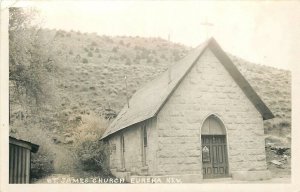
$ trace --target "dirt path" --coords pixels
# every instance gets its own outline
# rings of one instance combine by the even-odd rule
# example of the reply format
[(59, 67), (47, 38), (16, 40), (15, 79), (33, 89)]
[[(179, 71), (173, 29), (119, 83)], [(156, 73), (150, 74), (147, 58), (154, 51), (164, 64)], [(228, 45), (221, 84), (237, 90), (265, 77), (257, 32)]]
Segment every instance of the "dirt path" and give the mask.
[(210, 179), (203, 181), (203, 184), (214, 183), (224, 183), (235, 184), (242, 183), (249, 184), (254, 183), (252, 184), (259, 183), (275, 183), (273, 184), (278, 183), (291, 183), (291, 177), (287, 176), (286, 177), (278, 178), (273, 178), (268, 180), (256, 181), (243, 181), (228, 179), (211, 179), (210, 181)]

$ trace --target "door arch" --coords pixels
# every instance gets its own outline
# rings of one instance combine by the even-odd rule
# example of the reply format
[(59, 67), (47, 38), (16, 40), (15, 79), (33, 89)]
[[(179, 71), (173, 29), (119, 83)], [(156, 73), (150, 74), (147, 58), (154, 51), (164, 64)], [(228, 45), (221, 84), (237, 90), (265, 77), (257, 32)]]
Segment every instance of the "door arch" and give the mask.
[(215, 115), (211, 115), (207, 117), (203, 123), (201, 130), (201, 142), (202, 160), (202, 164), (203, 178), (213, 178), (228, 177), (228, 156), (227, 147), (226, 130), (224, 125), (222, 121)]

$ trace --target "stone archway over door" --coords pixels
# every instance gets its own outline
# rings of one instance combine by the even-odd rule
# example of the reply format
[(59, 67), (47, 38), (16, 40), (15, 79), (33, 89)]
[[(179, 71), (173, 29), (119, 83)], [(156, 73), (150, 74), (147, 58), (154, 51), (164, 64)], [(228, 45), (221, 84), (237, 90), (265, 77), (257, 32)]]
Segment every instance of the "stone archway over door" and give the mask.
[(201, 138), (202, 160), (202, 165), (203, 177), (204, 179), (209, 178), (213, 178), (228, 177), (228, 158), (226, 138), (226, 132), (225, 127), (221, 120), (217, 117), (215, 115), (211, 115), (205, 120), (201, 129)]

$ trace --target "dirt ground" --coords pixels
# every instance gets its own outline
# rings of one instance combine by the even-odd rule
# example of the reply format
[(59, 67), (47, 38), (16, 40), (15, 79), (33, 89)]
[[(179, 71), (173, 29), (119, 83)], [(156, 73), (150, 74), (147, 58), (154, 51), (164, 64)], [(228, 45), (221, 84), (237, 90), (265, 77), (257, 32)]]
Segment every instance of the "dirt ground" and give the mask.
[[(291, 183), (291, 154), (290, 149), (286, 149), (282, 150), (282, 148), (278, 148), (271, 146), (266, 146), (266, 157), (267, 166), (270, 171), (272, 175), (272, 179), (259, 181), (242, 181), (234, 180), (230, 178), (212, 179), (207, 179), (200, 183), (206, 184), (209, 183), (246, 183)], [(90, 184), (94, 182), (93, 178), (97, 178), (97, 183), (99, 180), (99, 178), (107, 178), (107, 176), (99, 175), (99, 173), (85, 172), (77, 170), (78, 171), (74, 170), (72, 174), (54, 174), (42, 179), (34, 181), (33, 183), (38, 184), (60, 184), (69, 183)], [(111, 175), (110, 178), (114, 178)]]
[(256, 181), (244, 181), (234, 180), (230, 178), (212, 179), (208, 179), (203, 181), (203, 184), (214, 183), (221, 183), (236, 184), (243, 183), (247, 184), (266, 183), (275, 183), (273, 184), (280, 183), (287, 183), (285, 184), (291, 183), (291, 177), (288, 175), (284, 176), (286, 177), (281, 176), (283, 177), (273, 178), (268, 180)]
[[(291, 177), (287, 175), (285, 176), (287, 177), (273, 178), (268, 180), (256, 181), (242, 181), (234, 180), (230, 178), (212, 179), (208, 179), (204, 180), (200, 183), (198, 184), (221, 183), (236, 184), (243, 183), (247, 184), (251, 183), (255, 184), (256, 183), (275, 183), (273, 184), (280, 183), (291, 183)], [(84, 180), (87, 178), (84, 178), (84, 176), (82, 181), (78, 180), (77, 183), (72, 180), (73, 179), (77, 179), (75, 176), (75, 178), (69, 175), (56, 174), (34, 182), (34, 184), (68, 184), (72, 183), (77, 184), (93, 184), (93, 183), (90, 177), (88, 180)], [(98, 178), (96, 181), (98, 182)]]

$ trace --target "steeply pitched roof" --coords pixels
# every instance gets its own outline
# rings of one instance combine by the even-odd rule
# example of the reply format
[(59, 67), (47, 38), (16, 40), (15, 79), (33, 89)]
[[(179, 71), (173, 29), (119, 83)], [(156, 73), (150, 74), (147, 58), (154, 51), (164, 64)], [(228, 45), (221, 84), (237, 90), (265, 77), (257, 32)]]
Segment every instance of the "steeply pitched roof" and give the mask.
[(129, 102), (129, 109), (127, 105), (125, 105), (116, 118), (110, 125), (103, 135), (101, 139), (103, 139), (112, 134), (129, 126), (143, 121), (155, 116), (161, 109), (180, 83), (189, 72), (204, 52), (205, 48), (209, 48), (223, 65), (256, 108), (261, 114), (264, 120), (270, 119), (274, 117), (272, 113), (257, 94), (248, 82), (238, 70), (230, 59), (213, 38), (211, 38), (203, 43), (193, 50), (181, 60), (173, 65), (161, 75), (137, 91), (132, 97)]

